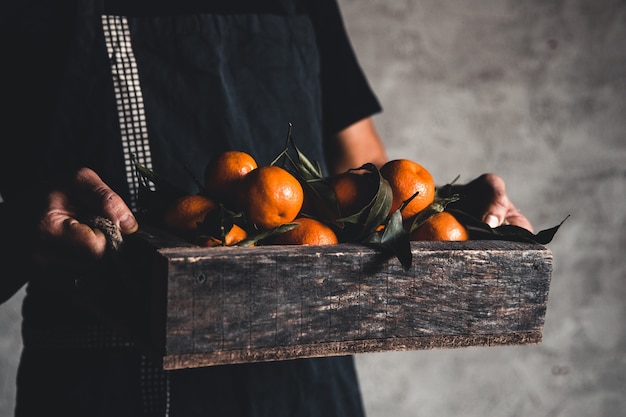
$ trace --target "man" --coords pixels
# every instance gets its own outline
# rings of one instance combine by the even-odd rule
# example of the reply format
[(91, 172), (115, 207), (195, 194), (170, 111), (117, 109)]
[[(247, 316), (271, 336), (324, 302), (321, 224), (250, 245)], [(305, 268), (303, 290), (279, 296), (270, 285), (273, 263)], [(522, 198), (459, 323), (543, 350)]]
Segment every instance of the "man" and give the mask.
[[(310, 158), (321, 162), (326, 173), (336, 173), (371, 161), (380, 167), (388, 158), (370, 117), (381, 109), (354, 56), (335, 0), (297, 1), (264, 0), (194, 1), (92, 1), (62, 2), (40, 0), (11, 6), (2, 23), (2, 47), (8, 64), (2, 66), (6, 102), (12, 103), (2, 116), (3, 131), (15, 134), (4, 138), (0, 147), (0, 223), (5, 271), (0, 281), (0, 300), (4, 301), (28, 282), (23, 311), (23, 352), (18, 377), (17, 417), (35, 415), (43, 408), (50, 415), (127, 415), (332, 416), (357, 416), (364, 415), (352, 357), (327, 358), (225, 366), (165, 372), (149, 361), (133, 344), (75, 303), (71, 277), (85, 274), (106, 262), (107, 242), (102, 232), (83, 221), (92, 214), (108, 218), (127, 236), (140, 228), (133, 211), (137, 203), (137, 184), (130, 155), (191, 191), (195, 186), (187, 171), (199, 173), (210, 157), (226, 149), (244, 150), (264, 165), (283, 148), (286, 124), (293, 123), (296, 143)], [(503, 182), (496, 175), (485, 175), (464, 187), (475, 198), (474, 213), (494, 225), (506, 222), (531, 227), (506, 196)]]

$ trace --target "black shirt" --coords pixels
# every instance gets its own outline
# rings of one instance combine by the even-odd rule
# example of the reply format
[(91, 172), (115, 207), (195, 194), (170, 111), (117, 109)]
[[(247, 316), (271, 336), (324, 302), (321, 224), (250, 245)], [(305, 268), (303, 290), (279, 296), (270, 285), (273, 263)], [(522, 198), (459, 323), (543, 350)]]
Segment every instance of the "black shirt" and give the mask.
[[(76, 3), (71, 1), (33, 0), (35, 1), (10, 3), (0, 17), (0, 48), (3, 52), (3, 64), (0, 68), (3, 101), (8, 104), (0, 115), (3, 137), (0, 146), (0, 194), (7, 201), (45, 179), (49, 179), (53, 173), (40, 169), (46, 156), (42, 144), (49, 140), (51, 127), (55, 122), (59, 90), (63, 79), (70, 42), (76, 28)], [(308, 13), (315, 27), (321, 62), (320, 78), (322, 93), (325, 135), (335, 133), (357, 120), (380, 111), (381, 107), (371, 90), (354, 54), (335, 0), (303, 0), (295, 2), (295, 13)], [(143, 0), (106, 0), (101, 12), (136, 16), (197, 13), (270, 13), (287, 14), (285, 5), (290, 3), (283, 0), (237, 0), (219, 1), (179, 0), (170, 2)], [(14, 166), (20, 167), (20, 176), (13, 175)]]
[[(0, 145), (0, 192), (8, 202), (24, 189), (72, 166), (89, 165), (119, 192), (125, 187), (120, 139), (121, 126), (115, 112), (116, 100), (107, 49), (99, 23), (99, 13), (128, 16), (145, 102), (146, 120), (157, 170), (180, 176), (186, 163), (197, 171), (207, 157), (221, 146), (233, 146), (240, 139), (229, 136), (205, 139), (218, 127), (220, 132), (243, 134), (239, 144), (267, 157), (282, 147), (281, 111), (291, 114), (290, 99), (299, 106), (292, 114), (308, 129), (295, 137), (304, 139), (316, 158), (323, 157), (319, 143), (348, 125), (381, 110), (354, 56), (335, 0), (194, 2), (190, 1), (165, 2), (129, 1), (105, 2), (103, 8), (90, 15), (84, 8), (72, 9), (63, 1), (13, 6), (11, 19), (1, 23), (6, 62), (1, 68), (7, 101), (14, 104), (2, 116), (2, 127), (14, 135)], [(89, 339), (102, 322), (73, 303), (71, 281), (52, 270), (30, 281), (23, 311), (25, 352), (20, 369), (19, 404), (24, 408), (45, 398), (52, 414), (55, 407), (97, 408), (104, 402), (111, 410), (137, 407), (142, 376), (135, 352)], [(241, 416), (282, 415), (342, 416), (363, 414), (352, 359), (345, 357), (230, 366), (175, 372), (171, 377), (172, 414), (187, 407), (201, 415), (207, 409)], [(224, 35), (233, 34), (219, 39), (237, 40), (224, 60), (214, 42), (198, 57), (189, 46)], [(213, 118), (223, 92), (235, 113), (234, 123), (229, 123), (230, 112)], [(252, 58), (244, 48), (246, 43), (267, 49)], [(75, 351), (59, 364), (58, 349)], [(212, 62), (222, 66), (237, 63), (232, 69), (214, 72)], [(240, 38), (231, 25), (240, 25), (247, 32)], [(291, 53), (283, 58), (275, 49), (285, 46)], [(10, 170), (15, 164), (25, 168), (18, 176)], [(258, 92), (260, 96), (246, 100), (242, 93)], [(157, 42), (145, 32), (169, 38)], [(301, 72), (296, 78), (286, 80), (292, 70)], [(260, 78), (247, 68), (259, 69)], [(260, 130), (254, 123), (271, 125)], [(274, 125), (280, 140), (273, 139)], [(314, 43), (307, 37), (312, 28)], [(251, 125), (241, 130), (238, 123)]]

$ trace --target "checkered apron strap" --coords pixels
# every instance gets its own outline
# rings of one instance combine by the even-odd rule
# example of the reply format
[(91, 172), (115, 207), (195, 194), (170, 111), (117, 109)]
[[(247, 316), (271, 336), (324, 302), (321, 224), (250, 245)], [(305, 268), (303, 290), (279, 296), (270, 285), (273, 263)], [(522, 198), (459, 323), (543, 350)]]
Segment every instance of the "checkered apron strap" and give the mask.
[(115, 96), (118, 111), (127, 179), (129, 185), (131, 197), (130, 205), (133, 210), (137, 209), (138, 201), (139, 179), (136, 173), (133, 158), (142, 165), (151, 169), (152, 164), (143, 99), (136, 62), (132, 47), (128, 22), (127, 18), (122, 16), (108, 16), (104, 15), (102, 21), (106, 45), (111, 66)]
[(143, 410), (144, 416), (155, 417), (169, 416), (169, 380), (165, 371), (160, 367), (155, 364), (148, 358), (142, 355), (140, 365), (141, 390)]
[[(130, 206), (135, 211), (138, 207), (139, 180), (135, 169), (134, 160), (147, 168), (152, 168), (152, 164), (143, 99), (137, 66), (132, 47), (129, 27), (127, 18), (122, 16), (111, 16), (103, 15), (102, 22), (108, 56), (111, 64), (111, 70), (116, 102), (118, 112), (127, 179), (131, 196)], [(143, 412), (145, 416), (167, 416), (169, 412), (169, 397), (168, 380), (166, 372), (143, 355), (140, 362), (140, 378)]]

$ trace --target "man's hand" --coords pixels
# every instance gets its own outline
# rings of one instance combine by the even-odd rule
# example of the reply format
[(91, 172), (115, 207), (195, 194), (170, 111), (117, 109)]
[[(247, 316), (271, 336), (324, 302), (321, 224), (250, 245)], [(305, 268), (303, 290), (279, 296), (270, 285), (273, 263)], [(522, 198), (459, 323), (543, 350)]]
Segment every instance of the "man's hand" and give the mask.
[(132, 212), (120, 196), (116, 193), (90, 168), (81, 168), (65, 182), (57, 185), (48, 193), (37, 229), (38, 235), (35, 258), (38, 264), (71, 267), (79, 267), (90, 264), (104, 257), (107, 249), (107, 238), (101, 230), (85, 223), (85, 219), (94, 216), (100, 216), (111, 221), (122, 234), (130, 234), (138, 230), (138, 224)]
[[(0, 204), (0, 242), (3, 248), (2, 264), (10, 270), (12, 264), (41, 271), (59, 269), (65, 274), (81, 273), (90, 269), (105, 256), (108, 244), (106, 234), (95, 225), (99, 224), (118, 229), (116, 235), (128, 235), (138, 230), (138, 224), (132, 212), (120, 196), (107, 186), (93, 170), (83, 167), (71, 175), (55, 182), (44, 190), (26, 190), (22, 196)], [(23, 286), (30, 275), (19, 273), (6, 273), (0, 280), (0, 303), (4, 302)]]
[(496, 227), (505, 224), (515, 225), (526, 229), (533, 232), (533, 228), (530, 222), (515, 206), (511, 201), (506, 193), (506, 189), (504, 180), (496, 174), (488, 173), (480, 176), (467, 184), (453, 187), (453, 192), (461, 195), (461, 200), (453, 205), (454, 206), (480, 219), (492, 227)]

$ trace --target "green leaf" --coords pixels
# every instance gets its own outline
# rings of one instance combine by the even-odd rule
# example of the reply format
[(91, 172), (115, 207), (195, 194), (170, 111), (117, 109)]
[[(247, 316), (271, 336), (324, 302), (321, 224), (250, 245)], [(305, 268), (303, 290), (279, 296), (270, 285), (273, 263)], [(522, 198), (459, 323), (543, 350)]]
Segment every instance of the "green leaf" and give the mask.
[(139, 163), (133, 154), (131, 157), (139, 183), (138, 196), (139, 215), (144, 217), (148, 220), (158, 223), (164, 211), (169, 204), (178, 198), (186, 194), (185, 191), (177, 187), (166, 179), (160, 176), (152, 170)]
[(558, 225), (538, 232), (534, 234), (528, 230), (518, 226), (512, 225), (503, 225), (493, 228), (476, 218), (462, 211), (455, 209), (449, 210), (468, 230), (471, 239), (501, 240), (534, 243), (545, 245), (551, 242), (559, 229), (570, 216), (566, 216)]
[[(322, 220), (331, 223), (338, 217), (338, 212), (333, 210), (336, 205), (332, 188), (327, 180), (323, 175), (319, 162), (313, 162), (296, 146), (292, 133), (292, 123), (289, 124), (285, 148), (270, 164), (275, 165), (282, 159), (288, 161), (290, 166), (286, 167), (300, 182), (303, 187), (307, 200), (310, 204), (316, 216)], [(293, 152), (295, 156), (290, 155)]]
[(373, 233), (378, 229), (378, 227), (386, 221), (390, 211), (392, 203), (392, 190), (387, 180), (383, 178), (379, 171), (372, 165), (370, 165), (378, 177), (378, 190), (372, 202), (368, 206), (369, 208), (362, 232), (358, 238), (364, 238)]
[(409, 233), (411, 233), (421, 226), (424, 222), (434, 215), (445, 210), (447, 205), (453, 202), (458, 201), (458, 195), (452, 195), (448, 197), (444, 197), (437, 195), (432, 203), (417, 214), (414, 219), (413, 219), (409, 228)]
[(398, 259), (405, 270), (410, 269), (412, 262), (412, 256), (410, 240), (410, 235), (403, 226), (401, 212), (398, 210), (391, 214), (382, 231), (376, 233), (372, 235), (367, 243), (385, 253), (392, 254)]
[(237, 246), (244, 246), (263, 245), (269, 239), (275, 236), (293, 229), (300, 224), (296, 222), (290, 222), (277, 227), (270, 230), (259, 230), (248, 232), (248, 238), (238, 243)]
[(377, 184), (375, 193), (371, 200), (358, 212), (348, 216), (334, 219), (334, 223), (353, 225), (357, 227), (346, 227), (351, 232), (344, 238), (349, 241), (358, 242), (366, 239), (377, 230), (379, 226), (385, 222), (389, 213), (392, 202), (392, 191), (388, 181), (384, 179), (375, 165), (368, 163), (360, 167), (350, 170), (353, 171), (363, 170), (368, 171), (361, 175), (370, 175), (374, 177), (374, 183)]
[(451, 182), (444, 185), (436, 188), (435, 199), (440, 198), (444, 199), (452, 197), (456, 193), (453, 193), (453, 187), (460, 177), (460, 175), (457, 175)]
[(315, 180), (323, 178), (322, 170), (319, 162), (314, 163), (306, 157), (306, 155), (300, 151), (298, 147), (295, 144), (291, 135), (291, 131), (290, 129), (289, 141), (296, 153), (297, 159), (292, 160), (296, 168), (296, 172), (306, 181), (311, 180)]
[[(281, 158), (285, 158), (290, 162), (293, 173), (302, 181), (317, 180), (324, 178), (322, 172), (319, 162), (313, 163), (296, 145), (292, 133), (292, 124), (289, 122), (285, 149), (271, 162), (271, 166), (277, 164)], [(291, 157), (290, 150), (295, 151), (295, 157)]]
[(342, 224), (336, 220), (340, 217), (333, 188), (330, 184), (327, 179), (312, 179), (303, 182), (303, 186), (307, 200), (310, 204), (312, 209), (312, 214), (324, 221), (333, 224), (338, 227), (342, 227)]
[(203, 221), (203, 222), (198, 225), (197, 236), (198, 239), (207, 238), (213, 238), (219, 240), (224, 247), (226, 244), (226, 237), (231, 230), (237, 219), (241, 218), (241, 213), (235, 213), (225, 208), (223, 204), (219, 204), (218, 208), (208, 212)]
[[(139, 180), (140, 186), (156, 190), (157, 191), (164, 192), (172, 195), (181, 196), (187, 193), (163, 177), (159, 176), (156, 172), (144, 166), (137, 161), (134, 155), (131, 156)], [(153, 183), (153, 187), (149, 186)]]

